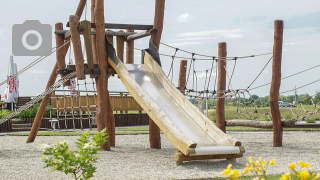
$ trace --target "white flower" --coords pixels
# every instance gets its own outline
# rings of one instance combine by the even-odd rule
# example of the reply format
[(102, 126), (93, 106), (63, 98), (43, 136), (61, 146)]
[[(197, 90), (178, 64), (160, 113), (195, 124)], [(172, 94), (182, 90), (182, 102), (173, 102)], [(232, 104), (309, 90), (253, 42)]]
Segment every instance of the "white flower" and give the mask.
[(61, 142), (59, 141), (55, 141), (54, 139), (53, 147), (58, 150), (62, 150), (64, 145), (65, 147), (67, 144), (67, 142), (65, 140)]
[(40, 159), (45, 162), (48, 158), (49, 159), (50, 158), (44, 155), (42, 155), (41, 154)]
[(54, 158), (53, 163), (59, 164), (63, 162), (63, 161), (59, 159), (55, 159)]
[(76, 158), (80, 158), (82, 156), (78, 153), (76, 153), (74, 154)]
[(40, 146), (41, 150), (45, 151), (46, 150), (51, 147), (49, 146), (51, 145), (45, 144), (40, 144)]
[(97, 143), (96, 142), (92, 140), (93, 141), (91, 141), (88, 143), (84, 144), (83, 150), (84, 149), (90, 149), (88, 150), (95, 149), (97, 145)]

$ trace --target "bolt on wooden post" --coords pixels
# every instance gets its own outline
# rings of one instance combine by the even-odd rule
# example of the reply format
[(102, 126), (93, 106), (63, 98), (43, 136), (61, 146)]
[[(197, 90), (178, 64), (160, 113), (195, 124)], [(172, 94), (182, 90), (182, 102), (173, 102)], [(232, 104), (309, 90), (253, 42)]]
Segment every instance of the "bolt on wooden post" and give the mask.
[(281, 20), (275, 20), (274, 23), (274, 39), (272, 69), (272, 77), (270, 89), (270, 105), (272, 117), (273, 125), (273, 147), (278, 147), (282, 146), (283, 129), (281, 119), (281, 115), (280, 113), (278, 100), (279, 96), (279, 92), (281, 81), (281, 63), (282, 55), (283, 33), (283, 21)]
[(222, 42), (218, 44), (218, 72), (217, 91), (216, 111), (216, 124), (219, 129), (226, 133), (225, 120), (225, 101), (224, 94), (226, 87), (226, 69), (225, 71), (226, 63), (226, 58), (227, 54), (226, 43), (224, 42)]

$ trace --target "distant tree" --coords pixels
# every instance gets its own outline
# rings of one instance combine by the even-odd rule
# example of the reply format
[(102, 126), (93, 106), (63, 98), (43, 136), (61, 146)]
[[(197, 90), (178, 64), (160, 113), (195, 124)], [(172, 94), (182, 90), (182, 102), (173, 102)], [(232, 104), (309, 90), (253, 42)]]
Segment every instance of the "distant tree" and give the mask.
[(256, 95), (252, 95), (252, 99), (255, 100), (259, 98), (260, 97)]
[(317, 90), (315, 97), (314, 95), (313, 101), (315, 104), (319, 103), (320, 99), (320, 96), (318, 91)]

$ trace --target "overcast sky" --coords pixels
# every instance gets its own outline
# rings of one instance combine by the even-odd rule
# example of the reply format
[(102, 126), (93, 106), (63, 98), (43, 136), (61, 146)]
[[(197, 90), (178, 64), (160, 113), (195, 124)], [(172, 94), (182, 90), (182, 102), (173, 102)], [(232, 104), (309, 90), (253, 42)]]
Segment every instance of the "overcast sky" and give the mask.
[[(242, 56), (272, 52), (273, 40), (273, 26), (275, 18), (284, 20), (284, 37), (282, 67), (282, 78), (289, 75), (316, 65), (320, 64), (320, 2), (316, 0), (303, 1), (275, 0), (264, 1), (250, 0), (167, 0), (166, 5), (162, 42), (192, 52), (213, 56), (217, 56), (218, 42), (227, 42), (228, 56)], [(0, 15), (2, 17), (0, 25), (0, 56), (1, 60), (0, 71), (0, 81), (6, 80), (7, 66), (12, 49), (12, 25), (21, 24), (26, 20), (38, 20), (42, 23), (53, 25), (57, 22), (67, 23), (69, 16), (74, 14), (78, 4), (79, 0), (58, 0), (52, 1), (34, 0), (30, 1), (14, 0), (6, 1), (2, 0)], [(123, 0), (113, 1), (105, 0), (105, 21), (109, 23), (153, 24), (154, 8), (154, 0)], [(35, 96), (43, 92), (52, 69), (55, 63), (55, 53), (20, 76), (20, 96)], [(238, 60), (236, 68), (231, 82), (233, 89), (242, 89), (247, 87), (254, 79), (272, 55), (267, 55), (260, 57)], [(280, 91), (289, 90), (319, 79), (319, 68), (315, 69), (282, 81)], [(251, 87), (254, 87), (271, 81), (271, 64), (269, 64), (261, 75)], [(113, 76), (109, 82), (109, 91), (127, 91), (119, 79)], [(14, 60), (18, 65), (18, 71), (38, 57), (15, 56)], [(313, 94), (320, 89), (320, 82), (298, 90), (299, 94), (306, 93)], [(211, 61), (196, 61), (195, 70), (207, 70), (211, 65)], [(269, 94), (270, 86), (266, 86), (250, 92), (264, 97)], [(180, 59), (175, 59), (173, 83), (177, 86)], [(148, 48), (148, 38), (135, 41), (135, 48)], [(170, 57), (161, 57), (164, 71), (168, 73), (171, 61)], [(202, 89), (205, 78), (205, 74), (198, 72), (198, 89)], [(174, 50), (161, 45), (159, 53), (173, 55)], [(232, 72), (234, 62), (227, 62), (227, 68), (228, 74)], [(135, 63), (140, 63), (140, 53), (138, 50), (135, 54)], [(178, 51), (177, 56), (191, 57), (191, 55)], [(1, 96), (4, 94), (5, 84), (0, 89)], [(90, 8), (88, 8), (87, 17), (90, 21)], [(65, 62), (70, 62), (68, 54)], [(212, 81), (209, 88), (212, 89), (214, 82)], [(82, 19), (86, 18), (84, 12)], [(90, 7), (90, 0), (87, 5)], [(53, 47), (55, 42), (53, 38)], [(287, 94), (293, 94), (293, 91)]]

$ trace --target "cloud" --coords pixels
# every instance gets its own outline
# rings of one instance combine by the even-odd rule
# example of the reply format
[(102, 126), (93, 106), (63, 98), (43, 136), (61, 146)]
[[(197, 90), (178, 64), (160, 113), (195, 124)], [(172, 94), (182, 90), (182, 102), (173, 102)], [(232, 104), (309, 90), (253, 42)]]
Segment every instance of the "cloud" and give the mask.
[(169, 43), (170, 46), (173, 46), (178, 47), (190, 45), (201, 44), (201, 42), (177, 42), (173, 43)]
[(206, 31), (190, 32), (178, 34), (178, 36), (183, 37), (196, 37), (216, 35), (225, 37), (230, 38), (242, 38), (243, 36), (240, 32), (242, 31), (239, 29), (235, 29), (233, 30), (218, 30)]
[(171, 41), (187, 41), (202, 40), (207, 39), (209, 38), (201, 37), (197, 37), (193, 38), (180, 38), (168, 40)]
[(180, 22), (188, 22), (193, 19), (195, 19), (192, 15), (191, 17), (188, 13), (184, 13), (186, 14), (183, 14), (179, 16), (178, 15), (177, 21)]

